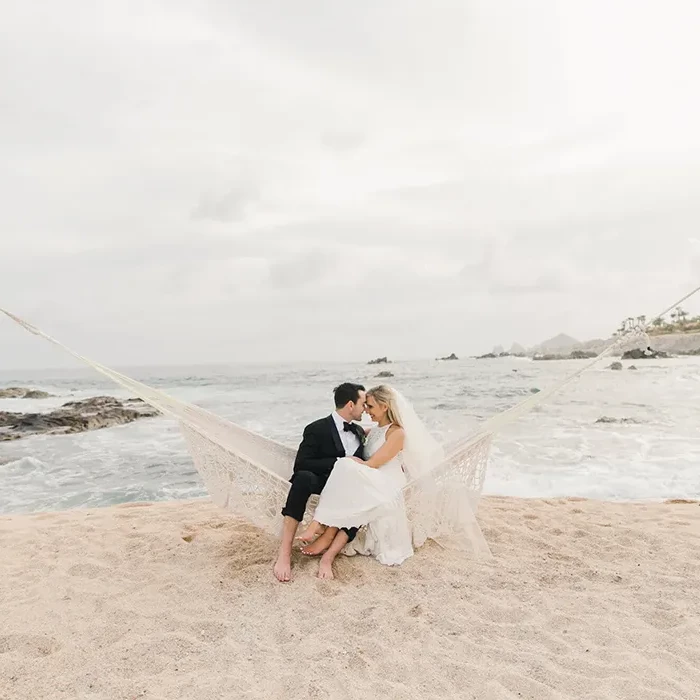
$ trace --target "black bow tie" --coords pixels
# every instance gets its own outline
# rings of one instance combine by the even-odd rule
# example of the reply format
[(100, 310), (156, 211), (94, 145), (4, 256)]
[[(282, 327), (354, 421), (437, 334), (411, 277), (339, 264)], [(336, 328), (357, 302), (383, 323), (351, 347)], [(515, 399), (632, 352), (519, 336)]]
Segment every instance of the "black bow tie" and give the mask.
[(355, 428), (354, 424), (348, 422), (344, 422), (343, 424), (343, 428), (345, 432), (355, 432)]

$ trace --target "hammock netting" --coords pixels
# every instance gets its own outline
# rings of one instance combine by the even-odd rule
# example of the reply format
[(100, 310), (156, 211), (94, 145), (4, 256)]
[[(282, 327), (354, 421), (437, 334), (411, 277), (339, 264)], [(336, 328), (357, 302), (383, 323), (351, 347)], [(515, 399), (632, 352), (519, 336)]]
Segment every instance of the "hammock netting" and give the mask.
[[(200, 407), (182, 401), (78, 354), (10, 312), (0, 310), (28, 331), (53, 343), (160, 411), (179, 422), (194, 463), (213, 501), (221, 507), (275, 535), (279, 533), (282, 520), (281, 511), (287, 496), (296, 450), (243, 428)], [(490, 557), (490, 551), (475, 517), (484, 484), (492, 435), (499, 428), (525, 413), (574, 380), (615, 348), (646, 335), (643, 326), (631, 329), (589, 363), (557, 385), (530, 397), (516, 406), (486, 421), (477, 433), (464, 436), (445, 446), (444, 459), (418, 480), (410, 481), (402, 491), (415, 545), (419, 546), (430, 538), (447, 547), (453, 547), (478, 557)], [(311, 499), (304, 522), (312, 517), (316, 499)]]

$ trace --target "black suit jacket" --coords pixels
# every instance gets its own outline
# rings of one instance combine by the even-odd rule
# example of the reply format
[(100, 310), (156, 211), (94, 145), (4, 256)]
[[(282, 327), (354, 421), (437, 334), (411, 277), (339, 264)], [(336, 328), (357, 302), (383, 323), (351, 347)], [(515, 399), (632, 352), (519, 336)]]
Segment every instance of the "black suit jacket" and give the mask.
[[(294, 473), (301, 471), (310, 471), (325, 479), (329, 476), (337, 459), (345, 456), (345, 450), (332, 415), (329, 415), (306, 426), (303, 433), (303, 438), (297, 453), (294, 466)], [(353, 423), (353, 429), (360, 441), (360, 445), (354, 456), (363, 458), (363, 444), (365, 436), (364, 430), (360, 426)]]

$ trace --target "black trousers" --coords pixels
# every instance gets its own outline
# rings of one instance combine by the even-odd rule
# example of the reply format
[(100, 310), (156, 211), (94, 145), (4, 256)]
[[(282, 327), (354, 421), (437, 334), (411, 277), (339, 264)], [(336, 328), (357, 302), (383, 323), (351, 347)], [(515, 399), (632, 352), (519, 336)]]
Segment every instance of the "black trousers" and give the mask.
[[(303, 520), (308, 500), (312, 494), (320, 494), (329, 476), (321, 476), (313, 472), (301, 470), (294, 473), (291, 480), (291, 486), (286, 503), (282, 511), (282, 515), (290, 517), (300, 522)], [(359, 528), (341, 528), (348, 536), (348, 541), (352, 541), (355, 537)]]

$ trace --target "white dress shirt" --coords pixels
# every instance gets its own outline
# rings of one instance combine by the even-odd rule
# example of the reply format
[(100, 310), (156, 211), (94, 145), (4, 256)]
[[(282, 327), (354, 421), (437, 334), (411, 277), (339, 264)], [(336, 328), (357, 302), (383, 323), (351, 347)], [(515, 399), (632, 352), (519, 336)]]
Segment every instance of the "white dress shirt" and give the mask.
[(335, 410), (332, 415), (342, 443), (344, 447), (346, 456), (353, 456), (358, 449), (360, 445), (359, 439), (355, 433), (351, 431), (344, 431), (344, 425), (345, 421)]

